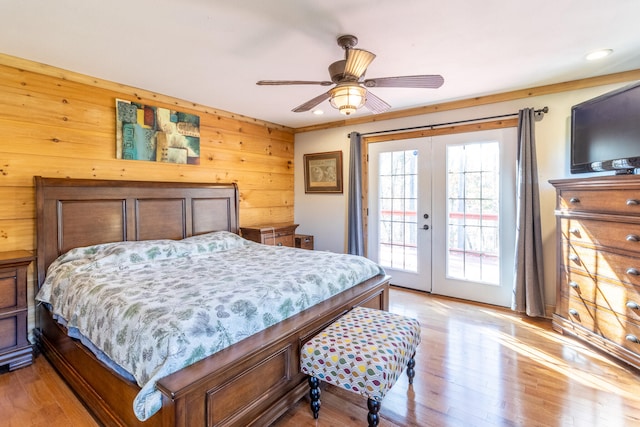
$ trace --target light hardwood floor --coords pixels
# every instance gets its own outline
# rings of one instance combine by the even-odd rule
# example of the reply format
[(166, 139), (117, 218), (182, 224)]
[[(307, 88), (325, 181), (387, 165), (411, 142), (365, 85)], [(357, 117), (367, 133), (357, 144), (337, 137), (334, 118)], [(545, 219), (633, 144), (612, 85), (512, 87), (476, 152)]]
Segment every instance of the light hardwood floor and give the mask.
[[(390, 310), (417, 318), (422, 326), (422, 340), (416, 358), (416, 377), (412, 387), (408, 387), (406, 375), (401, 377), (382, 403), (380, 427), (407, 426), (467, 427), (472, 426), (640, 426), (640, 373), (601, 354), (571, 338), (560, 335), (552, 330), (548, 320), (528, 319), (507, 310), (392, 288)], [(97, 425), (41, 355), (32, 366), (0, 375), (0, 426), (93, 426)], [(362, 397), (327, 386), (322, 393), (322, 404), (319, 421), (312, 419), (306, 398), (280, 418), (274, 427), (335, 426), (366, 425), (366, 403)]]

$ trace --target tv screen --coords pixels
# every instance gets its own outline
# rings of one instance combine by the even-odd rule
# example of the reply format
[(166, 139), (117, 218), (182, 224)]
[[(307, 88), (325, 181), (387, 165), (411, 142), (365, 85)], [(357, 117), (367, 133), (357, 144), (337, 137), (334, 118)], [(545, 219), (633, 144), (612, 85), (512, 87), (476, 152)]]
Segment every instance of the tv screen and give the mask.
[(616, 171), (616, 173), (633, 173), (635, 168), (640, 168), (640, 83), (636, 83), (576, 105), (572, 107), (571, 116), (571, 173), (579, 173), (609, 171)]

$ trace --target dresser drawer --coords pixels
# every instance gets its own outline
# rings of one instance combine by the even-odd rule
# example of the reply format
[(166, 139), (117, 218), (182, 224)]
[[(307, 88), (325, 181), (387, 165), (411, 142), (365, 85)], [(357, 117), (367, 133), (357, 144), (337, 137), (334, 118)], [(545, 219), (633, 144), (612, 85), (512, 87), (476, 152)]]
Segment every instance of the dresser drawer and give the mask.
[(635, 353), (640, 353), (640, 327), (637, 323), (630, 321), (626, 321), (622, 326), (622, 330), (617, 337), (617, 342), (622, 346)]
[(620, 314), (601, 309), (576, 298), (569, 298), (569, 304), (568, 315), (567, 319), (573, 324), (581, 326), (603, 338), (619, 345), (624, 346), (626, 341), (625, 337), (628, 333), (629, 326), (626, 317)]
[(268, 230), (270, 231), (263, 232), (263, 235), (274, 237), (276, 238), (286, 236), (292, 236), (295, 230), (295, 227), (283, 227), (281, 228), (275, 228), (272, 230)]
[(590, 276), (595, 276), (616, 281), (625, 282), (636, 286), (640, 286), (640, 258), (635, 256), (629, 256), (621, 255), (601, 250), (597, 250), (579, 245), (569, 245), (567, 241), (563, 241), (562, 250), (562, 261), (565, 267), (572, 268)]
[(568, 319), (573, 323), (584, 327), (594, 332), (601, 337), (629, 350), (635, 353), (640, 352), (640, 326), (619, 313), (612, 312), (601, 308), (588, 305), (575, 300), (570, 300), (569, 315)]
[(20, 303), (18, 299), (19, 295), (17, 283), (17, 270), (10, 270), (4, 269), (0, 271), (0, 310), (5, 310), (14, 309), (18, 307)]
[(640, 191), (631, 189), (590, 190), (579, 189), (577, 190), (566, 189), (558, 192), (558, 209), (568, 211), (577, 211), (607, 213), (615, 213), (633, 215), (640, 215)]
[(561, 230), (563, 236), (572, 243), (577, 243), (583, 245), (587, 245), (614, 248), (627, 251), (640, 252), (640, 224), (582, 219), (564, 218), (560, 218)]
[(0, 317), (0, 354), (14, 349), (19, 347), (23, 347), (29, 345), (26, 334), (27, 324), (27, 311), (23, 311), (7, 316)]
[[(610, 281), (604, 279), (597, 276), (587, 276), (583, 273), (567, 269), (560, 279), (560, 286), (562, 298), (568, 298), (579, 299), (583, 301), (611, 311), (616, 312), (625, 316), (630, 320), (640, 322), (640, 289), (632, 285)], [(568, 307), (561, 311), (562, 306), (559, 306), (558, 313), (566, 317)]]
[(266, 245), (279, 246), (283, 246), (294, 247), (294, 236), (290, 234), (287, 235), (276, 236), (272, 235), (265, 235), (262, 237), (263, 243)]
[(566, 318), (576, 325), (578, 325), (588, 330), (600, 334), (599, 328), (596, 325), (596, 309), (595, 305), (589, 304), (580, 299), (581, 298), (568, 298), (567, 314)]
[(559, 284), (563, 297), (567, 298), (574, 297), (593, 304), (596, 304), (598, 293), (598, 283), (595, 277), (585, 275), (583, 271), (579, 273), (570, 269), (566, 269), (563, 275), (561, 276)]

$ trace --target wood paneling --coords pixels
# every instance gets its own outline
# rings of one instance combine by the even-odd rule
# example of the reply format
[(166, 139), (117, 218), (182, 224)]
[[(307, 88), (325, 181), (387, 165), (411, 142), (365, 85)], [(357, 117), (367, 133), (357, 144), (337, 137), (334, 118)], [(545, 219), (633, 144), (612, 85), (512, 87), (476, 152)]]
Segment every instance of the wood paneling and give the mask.
[[(0, 181), (0, 250), (35, 250), (34, 176), (184, 182), (236, 182), (240, 190), (240, 224), (248, 226), (268, 222), (293, 222), (294, 180), (294, 138), (293, 129), (151, 92), (114, 83), (6, 55), (0, 55)], [(200, 165), (180, 165), (116, 159), (115, 116), (115, 98), (142, 102), (146, 104), (183, 111), (200, 116), (201, 144)]]
[[(115, 159), (115, 98), (136, 99), (142, 102), (170, 108), (180, 103), (174, 99), (106, 82), (7, 56), (0, 56), (0, 125), (4, 140), (0, 148), (0, 194), (5, 202), (0, 208), (0, 240), (3, 250), (9, 236), (23, 244), (32, 238), (32, 231), (25, 237), (25, 229), (31, 228), (23, 220), (33, 220), (33, 175), (84, 178), (212, 182), (236, 181), (241, 191), (241, 220), (262, 222), (293, 220), (293, 135), (291, 129), (229, 114), (216, 114), (214, 109), (181, 102), (180, 109), (201, 116), (201, 164), (197, 166), (162, 164)], [(32, 242), (23, 249), (34, 249)], [(28, 70), (47, 70), (43, 74)]]

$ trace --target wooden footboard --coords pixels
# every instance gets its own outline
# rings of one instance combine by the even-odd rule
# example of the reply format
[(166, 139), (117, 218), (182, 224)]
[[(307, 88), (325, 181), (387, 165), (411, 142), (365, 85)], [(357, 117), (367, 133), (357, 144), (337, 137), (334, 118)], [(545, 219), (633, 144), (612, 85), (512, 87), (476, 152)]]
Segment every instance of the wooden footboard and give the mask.
[(272, 423), (303, 396), (307, 389), (305, 377), (299, 370), (299, 352), (302, 343), (356, 305), (388, 310), (388, 276), (376, 276), (338, 295), (161, 380), (157, 384), (163, 395), (163, 408), (146, 422), (140, 422), (133, 413), (132, 402), (140, 387), (116, 375), (100, 362), (78, 341), (68, 337), (65, 330), (54, 321), (47, 310), (40, 307), (39, 345), (43, 353), (100, 422), (109, 426), (263, 426)]

